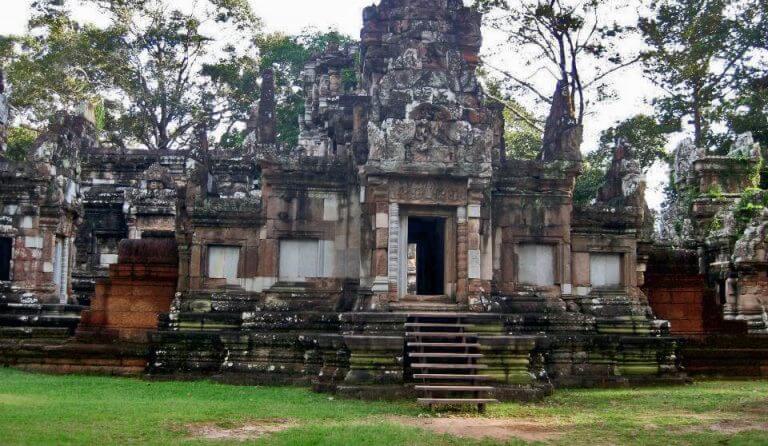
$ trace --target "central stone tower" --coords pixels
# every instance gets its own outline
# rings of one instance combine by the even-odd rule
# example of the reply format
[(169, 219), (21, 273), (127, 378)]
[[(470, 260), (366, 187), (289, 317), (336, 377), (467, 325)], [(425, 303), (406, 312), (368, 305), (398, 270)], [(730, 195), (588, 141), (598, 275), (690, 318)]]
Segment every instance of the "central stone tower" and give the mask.
[(364, 206), (371, 219), (372, 236), (362, 238), (370, 242), (370, 258), (364, 245), (361, 286), (373, 290), (373, 300), (368, 304), (371, 309), (424, 300), (429, 295), (431, 300), (458, 306), (467, 306), (468, 296), (489, 288), (491, 259), (484, 246), (490, 246), (482, 227), (489, 223), (488, 201), (493, 155), (501, 146), (500, 132), (495, 130), (493, 113), (483, 105), (482, 91), (475, 74), (481, 45), (481, 14), (463, 6), (461, 0), (385, 0), (379, 5), (365, 8), (361, 47), (362, 90), (371, 98), (367, 129), (368, 151), (360, 176)]

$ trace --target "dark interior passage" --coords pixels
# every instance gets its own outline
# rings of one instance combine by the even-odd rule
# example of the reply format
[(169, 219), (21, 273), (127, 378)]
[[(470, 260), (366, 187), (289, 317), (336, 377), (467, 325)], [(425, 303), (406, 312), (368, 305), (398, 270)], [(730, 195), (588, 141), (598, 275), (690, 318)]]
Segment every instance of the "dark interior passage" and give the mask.
[(441, 295), (445, 293), (445, 219), (433, 217), (409, 217), (408, 226), (408, 244), (415, 244), (417, 248), (416, 272), (417, 276), (417, 295)]
[(0, 237), (0, 281), (10, 281), (10, 268), (12, 256), (12, 242), (11, 238), (4, 237)]

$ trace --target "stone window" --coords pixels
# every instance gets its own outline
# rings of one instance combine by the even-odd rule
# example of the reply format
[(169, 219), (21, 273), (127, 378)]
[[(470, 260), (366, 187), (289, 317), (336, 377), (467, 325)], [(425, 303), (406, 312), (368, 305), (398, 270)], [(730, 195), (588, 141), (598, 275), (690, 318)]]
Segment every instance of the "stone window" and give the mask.
[(522, 284), (540, 286), (554, 286), (555, 282), (555, 254), (553, 245), (537, 244), (522, 244), (517, 246), (518, 262), (518, 282)]
[(240, 253), (240, 246), (209, 245), (208, 250), (208, 262), (207, 277), (213, 279), (226, 279), (227, 284), (238, 284)]
[(622, 276), (621, 272), (622, 266), (622, 254), (593, 254), (590, 255), (590, 279), (592, 287), (614, 287), (622, 285)]
[(301, 239), (295, 240), (288, 239), (280, 241), (279, 278), (284, 281), (295, 282), (304, 282), (307, 278), (320, 277), (320, 257), (319, 240), (313, 240)]
[(10, 275), (12, 256), (12, 239), (7, 237), (0, 237), (0, 281), (10, 281)]

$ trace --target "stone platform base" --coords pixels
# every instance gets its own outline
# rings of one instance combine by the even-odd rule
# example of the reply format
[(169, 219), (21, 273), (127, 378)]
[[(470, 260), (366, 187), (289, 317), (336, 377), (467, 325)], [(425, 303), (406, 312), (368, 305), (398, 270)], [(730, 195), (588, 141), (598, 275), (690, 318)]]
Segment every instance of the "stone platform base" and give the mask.
[(103, 344), (83, 343), (74, 341), (56, 342), (10, 342), (3, 340), (0, 344), (0, 365), (27, 371), (58, 374), (78, 374), (124, 376), (140, 376), (145, 372), (146, 368), (148, 352), (145, 346), (118, 344)]
[(731, 377), (768, 377), (768, 335), (740, 335), (713, 334), (695, 337), (688, 337), (682, 342), (681, 351), (682, 360), (684, 369), (689, 375), (696, 376)]

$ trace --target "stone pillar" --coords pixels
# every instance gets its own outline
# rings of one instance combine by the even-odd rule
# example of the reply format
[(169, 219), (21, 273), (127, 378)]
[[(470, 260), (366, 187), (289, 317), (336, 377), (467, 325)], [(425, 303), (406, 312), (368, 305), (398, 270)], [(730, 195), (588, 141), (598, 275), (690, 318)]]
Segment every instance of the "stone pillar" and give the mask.
[(456, 299), (458, 304), (467, 304), (469, 295), (468, 268), (468, 227), (467, 208), (462, 206), (457, 209), (457, 225), (456, 229), (457, 245), (457, 255), (456, 264), (457, 282)]
[(177, 287), (178, 291), (183, 292), (189, 290), (189, 281), (191, 254), (189, 246), (185, 244), (178, 243), (178, 252), (179, 260), (178, 267), (179, 275), (178, 273)]
[(401, 233), (400, 220), (400, 211), (398, 203), (390, 203), (388, 210), (388, 237), (387, 266), (387, 273), (389, 288), (390, 299), (394, 301), (398, 298), (399, 294), (400, 264), (400, 237)]
[(377, 188), (371, 188), (370, 193), (373, 202), (372, 211), (374, 212), (372, 225), (375, 232), (375, 247), (373, 251), (371, 270), (371, 275), (373, 279), (372, 291), (378, 300), (387, 300), (390, 291), (389, 280), (389, 255), (388, 251), (389, 247), (389, 204), (385, 193)]
[(481, 230), (483, 224), (482, 215), (482, 206), (479, 201), (471, 200), (471, 204), (467, 207), (467, 267), (468, 289), (468, 301), (471, 307), (480, 304), (480, 299), (482, 295), (490, 292), (490, 280), (484, 280), (482, 267), (483, 249)]
[(726, 319), (735, 317), (737, 314), (738, 299), (737, 290), (737, 286), (738, 279), (735, 277), (729, 277), (725, 282), (725, 301), (723, 309), (724, 315)]

